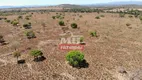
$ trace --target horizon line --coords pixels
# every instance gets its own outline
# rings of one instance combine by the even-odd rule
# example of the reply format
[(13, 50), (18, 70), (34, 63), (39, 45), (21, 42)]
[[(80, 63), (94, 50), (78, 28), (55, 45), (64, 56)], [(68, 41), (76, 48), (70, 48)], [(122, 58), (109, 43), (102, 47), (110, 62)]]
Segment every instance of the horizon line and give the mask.
[[(110, 2), (102, 2), (102, 3), (87, 3), (87, 4), (76, 4), (76, 3), (62, 3), (62, 4), (41, 4), (39, 5), (39, 4), (32, 4), (32, 5), (0, 5), (0, 6), (13, 6), (14, 7), (14, 6), (17, 6), (20, 7), (20, 6), (56, 6), (56, 5), (69, 4), (69, 5), (97, 5), (97, 4), (109, 4), (110, 3), (111, 4), (111, 3), (117, 3), (117, 2), (142, 2), (142, 1), (110, 1)], [(133, 4), (133, 3), (132, 3)], [(135, 4), (135, 3), (134, 4)]]

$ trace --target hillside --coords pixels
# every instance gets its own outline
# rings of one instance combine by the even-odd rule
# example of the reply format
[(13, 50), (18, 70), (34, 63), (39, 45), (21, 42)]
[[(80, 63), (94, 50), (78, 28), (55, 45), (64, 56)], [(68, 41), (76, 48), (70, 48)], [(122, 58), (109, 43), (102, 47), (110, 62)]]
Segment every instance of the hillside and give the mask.
[[(66, 4), (52, 5), (49, 7), (53, 6), (51, 7), (55, 7), (70, 8), (81, 8), (96, 7), (120, 7), (118, 6), (123, 7), (123, 6), (126, 7), (142, 7), (142, 1), (124, 1), (120, 2), (116, 2), (102, 3), (92, 4), (94, 3), (90, 4)], [(0, 6), (0, 8), (27, 8), (30, 7), (28, 8), (32, 7), (34, 8), (41, 7), (47, 7), (50, 5), (29, 5), (27, 6)]]

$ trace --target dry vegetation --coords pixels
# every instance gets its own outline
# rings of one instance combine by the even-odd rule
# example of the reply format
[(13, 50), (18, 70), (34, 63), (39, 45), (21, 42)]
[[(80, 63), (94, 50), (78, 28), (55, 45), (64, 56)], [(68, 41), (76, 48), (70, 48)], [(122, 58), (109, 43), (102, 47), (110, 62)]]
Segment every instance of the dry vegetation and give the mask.
[[(119, 14), (109, 13), (83, 13), (61, 12), (50, 12), (46, 13), (35, 12), (31, 13), (27, 13), (19, 17), (19, 15), (0, 16), (1, 17), (5, 17), (11, 21), (16, 21), (13, 26), (11, 23), (5, 21), (4, 19), (0, 20), (0, 33), (4, 39), (7, 44), (0, 46), (0, 80), (141, 80), (142, 78), (142, 36), (142, 24), (139, 18), (134, 17), (130, 18), (129, 15), (125, 15), (125, 17), (120, 17)], [(72, 67), (67, 64), (65, 57), (68, 51), (62, 51), (58, 49), (58, 45), (60, 42), (60, 34), (70, 31), (75, 35), (84, 35), (83, 39), (86, 43), (85, 48), (82, 52), (84, 53), (85, 59), (88, 63), (88, 67), (84, 68), (77, 69)], [(42, 50), (43, 55), (46, 59), (43, 61), (37, 62), (33, 61), (33, 56), (29, 55), (31, 50), (36, 50), (35, 49)], [(21, 54), (18, 59), (25, 60), (24, 64), (16, 64), (17, 59), (13, 57), (12, 53), (18, 50)], [(36, 37), (28, 39), (25, 33), (27, 31), (32, 31)], [(53, 16), (57, 16), (55, 15), (60, 14), (65, 18), (53, 18)], [(77, 24), (77, 28), (72, 28), (70, 24), (75, 23)], [(64, 25), (62, 26), (59, 25), (59, 21), (64, 21)], [(23, 27), (24, 26), (31, 26), (28, 29)], [(31, 33), (30, 36), (34, 36)], [(91, 36), (90, 34), (91, 31)]]

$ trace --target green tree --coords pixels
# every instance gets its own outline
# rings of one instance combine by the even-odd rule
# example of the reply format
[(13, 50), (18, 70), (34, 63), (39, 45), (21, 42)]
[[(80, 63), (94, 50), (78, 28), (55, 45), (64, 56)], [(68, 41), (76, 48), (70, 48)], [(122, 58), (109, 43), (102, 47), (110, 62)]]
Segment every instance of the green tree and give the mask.
[(84, 54), (82, 52), (78, 51), (72, 51), (68, 52), (68, 54), (66, 55), (66, 59), (69, 63), (71, 66), (75, 67), (79, 67), (82, 62), (84, 59)]

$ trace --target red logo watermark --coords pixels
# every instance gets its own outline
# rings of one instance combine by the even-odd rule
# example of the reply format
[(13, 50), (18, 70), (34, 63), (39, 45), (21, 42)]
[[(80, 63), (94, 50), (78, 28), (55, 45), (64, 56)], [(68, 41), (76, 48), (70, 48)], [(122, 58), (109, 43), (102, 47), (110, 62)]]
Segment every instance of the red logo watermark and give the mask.
[(68, 34), (69, 33), (70, 34), (72, 35), (66, 38), (64, 37), (61, 38), (61, 41), (59, 45), (59, 49), (62, 50), (84, 50), (84, 45), (80, 44), (83, 43), (84, 43), (83, 40), (80, 39), (84, 36), (78, 35), (73, 35), (72, 32), (69, 32), (65, 34), (62, 35), (64, 36)]
[(60, 44), (59, 47), (60, 50), (84, 50), (84, 45), (76, 44)]

